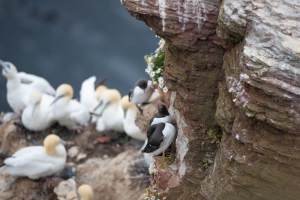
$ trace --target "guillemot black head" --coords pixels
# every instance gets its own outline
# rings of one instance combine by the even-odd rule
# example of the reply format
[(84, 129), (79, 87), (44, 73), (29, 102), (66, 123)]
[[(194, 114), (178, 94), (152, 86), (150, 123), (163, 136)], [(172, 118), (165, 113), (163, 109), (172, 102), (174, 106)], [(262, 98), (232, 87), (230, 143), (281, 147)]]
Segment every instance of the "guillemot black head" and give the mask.
[(168, 110), (166, 106), (162, 104), (159, 104), (158, 107), (158, 115), (164, 117), (164, 116), (168, 116), (169, 114)]
[(144, 90), (146, 89), (148, 85), (148, 81), (146, 80), (140, 80), (138, 81), (137, 81), (135, 85), (139, 87)]

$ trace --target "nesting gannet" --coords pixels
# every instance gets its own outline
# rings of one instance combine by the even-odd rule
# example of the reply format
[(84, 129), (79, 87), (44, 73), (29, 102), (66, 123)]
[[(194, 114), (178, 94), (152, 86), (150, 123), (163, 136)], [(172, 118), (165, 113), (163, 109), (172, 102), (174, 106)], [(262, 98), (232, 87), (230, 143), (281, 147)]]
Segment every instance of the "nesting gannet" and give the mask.
[(35, 131), (41, 131), (46, 129), (50, 127), (54, 122), (54, 120), (51, 112), (51, 108), (50, 104), (54, 99), (55, 98), (51, 96), (46, 94), (43, 94), (37, 91), (33, 91), (29, 99), (28, 105), (24, 110), (21, 117), (22, 123), (28, 130)]
[(97, 105), (100, 99), (103, 89), (106, 89), (106, 86), (102, 85), (102, 84), (96, 87), (95, 85), (96, 79), (96, 78), (97, 77), (94, 76), (90, 77), (84, 81), (83, 82), (81, 86), (80, 93), (80, 103), (85, 106), (87, 107), (90, 112), (94, 111), (94, 109)]
[(78, 189), (78, 193), (80, 197), (80, 200), (93, 200), (94, 198), (94, 194), (93, 190), (91, 186), (84, 184), (86, 185), (81, 185)]
[(146, 134), (142, 132), (135, 122), (137, 117), (138, 111), (139, 113), (138, 109), (135, 104), (129, 101), (129, 97), (128, 96), (124, 96), (121, 100), (121, 104), (124, 111), (124, 115), (123, 124), (124, 130), (127, 135), (135, 139), (144, 141), (146, 138)]
[(140, 105), (146, 104), (149, 103), (149, 99), (150, 99), (152, 95), (154, 90), (153, 86), (152, 81), (148, 80), (140, 80), (136, 82), (134, 87), (132, 91), (129, 92), (129, 100), (134, 103)]
[(73, 130), (88, 125), (90, 118), (90, 114), (87, 108), (79, 103), (77, 100), (73, 99), (73, 89), (71, 85), (67, 84), (62, 84), (57, 88), (55, 98), (51, 104), (52, 108), (52, 114), (54, 119), (58, 121), (59, 124)]
[(43, 78), (33, 75), (22, 72), (18, 72), (16, 67), (11, 63), (9, 62), (5, 62), (0, 60), (0, 65), (2, 68), (2, 72), (3, 76), (7, 79), (7, 99), (8, 103), (14, 112), (18, 114), (21, 114), (23, 110), (27, 105), (27, 103), (29, 96), (33, 90), (37, 90), (42, 93), (53, 94), (54, 94), (55, 91), (49, 83)]
[(4, 166), (0, 168), (0, 172), (5, 174), (9, 174), (16, 177), (27, 177), (31, 179), (38, 179), (44, 177), (53, 175), (63, 170), (66, 161), (67, 155), (65, 148), (61, 139), (56, 135), (51, 134), (47, 136), (44, 141), (44, 146), (32, 146), (23, 148), (19, 150), (12, 156), (4, 160)]
[(142, 148), (142, 152), (144, 153), (148, 153), (151, 155), (155, 156), (160, 155), (160, 154), (165, 152), (172, 143), (175, 138), (176, 133), (176, 129), (175, 126), (170, 123), (161, 123), (150, 126), (147, 132), (147, 138), (143, 147)]
[(97, 119), (96, 127), (97, 131), (101, 132), (105, 131), (110, 130), (121, 132), (123, 131), (123, 120), (124, 112), (120, 103), (121, 97), (121, 95), (119, 91), (115, 89), (108, 89), (104, 91), (103, 92), (103, 93), (100, 101), (98, 105), (95, 110), (97, 111), (98, 121)]
[(172, 119), (168, 111), (168, 110), (165, 105), (161, 104), (159, 104), (158, 107), (158, 113), (151, 119), (150, 124), (151, 126), (156, 124), (163, 123), (171, 122), (172, 120)]

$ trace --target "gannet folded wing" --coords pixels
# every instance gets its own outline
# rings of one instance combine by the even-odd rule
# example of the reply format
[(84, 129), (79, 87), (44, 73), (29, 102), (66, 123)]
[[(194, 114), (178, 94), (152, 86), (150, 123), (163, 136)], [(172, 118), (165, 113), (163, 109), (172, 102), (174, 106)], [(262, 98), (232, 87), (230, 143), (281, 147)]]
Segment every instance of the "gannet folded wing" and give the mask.
[(29, 74), (24, 72), (20, 72), (19, 71), (18, 76), (23, 84), (28, 84), (32, 86), (38, 90), (43, 93), (46, 93), (51, 95), (55, 95), (55, 90), (46, 79), (43, 78), (32, 74)]
[(97, 77), (93, 76), (83, 81), (83, 82), (81, 86), (80, 95), (80, 103), (85, 106), (90, 110), (88, 111), (92, 111), (92, 109), (97, 105), (97, 101), (95, 95), (95, 86), (96, 78)]

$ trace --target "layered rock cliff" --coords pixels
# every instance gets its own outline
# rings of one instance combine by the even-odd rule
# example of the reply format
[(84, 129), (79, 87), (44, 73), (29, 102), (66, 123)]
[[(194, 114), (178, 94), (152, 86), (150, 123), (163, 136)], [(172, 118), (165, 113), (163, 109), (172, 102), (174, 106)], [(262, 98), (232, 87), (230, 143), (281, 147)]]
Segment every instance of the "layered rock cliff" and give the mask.
[(284, 199), (295, 200), (300, 198), (300, 59), (300, 2), (296, 0), (209, 0), (122, 0), (123, 4), (133, 16), (145, 22), (156, 34), (165, 39), (165, 64), (164, 76), (169, 92), (165, 99), (178, 127), (178, 136), (176, 140), (176, 160), (168, 169), (157, 167), (156, 186), (167, 192), (168, 199), (184, 200), (188, 199), (225, 200), (257, 200), (265, 199), (280, 200)]

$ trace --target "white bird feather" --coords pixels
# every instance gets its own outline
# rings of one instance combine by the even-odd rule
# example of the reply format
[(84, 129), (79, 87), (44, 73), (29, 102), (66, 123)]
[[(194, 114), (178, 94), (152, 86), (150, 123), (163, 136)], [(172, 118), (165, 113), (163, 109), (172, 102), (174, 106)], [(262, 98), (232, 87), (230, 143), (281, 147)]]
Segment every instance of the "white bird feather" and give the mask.
[[(1, 173), (9, 174), (16, 177), (27, 177), (31, 179), (37, 179), (48, 176), (53, 175), (63, 170), (66, 160), (67, 154), (64, 146), (57, 140), (57, 144), (53, 145), (54, 151), (55, 149), (55, 154), (51, 155), (48, 154), (44, 146), (36, 146), (26, 147), (18, 151), (12, 156), (4, 160), (4, 166), (0, 168)], [(56, 135), (56, 137), (60, 140)]]

